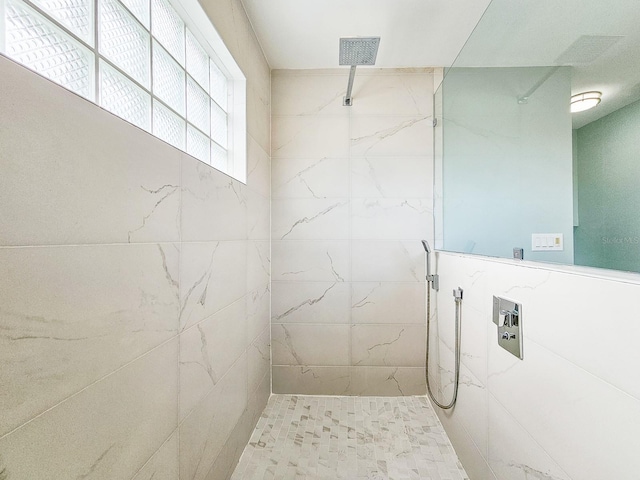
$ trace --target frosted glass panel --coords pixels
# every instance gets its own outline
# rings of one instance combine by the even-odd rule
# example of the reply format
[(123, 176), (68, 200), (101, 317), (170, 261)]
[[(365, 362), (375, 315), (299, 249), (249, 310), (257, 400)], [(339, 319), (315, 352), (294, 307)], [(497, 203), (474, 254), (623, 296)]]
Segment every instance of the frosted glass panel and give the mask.
[(149, 35), (144, 29), (122, 5), (115, 0), (100, 0), (99, 51), (106, 57), (137, 81), (146, 87), (149, 87), (150, 54)]
[(209, 56), (189, 30), (187, 28), (186, 45), (186, 65), (187, 71), (200, 85), (205, 90), (209, 88)]
[(210, 141), (208, 137), (190, 125), (187, 126), (187, 153), (204, 162), (209, 163), (210, 157)]
[(223, 110), (227, 111), (227, 79), (215, 63), (211, 59), (210, 64), (210, 94), (213, 99)]
[(114, 69), (105, 62), (101, 60), (99, 74), (100, 80), (99, 89), (100, 105), (111, 112), (120, 117), (139, 127), (149, 131), (151, 124), (150, 120), (151, 116), (151, 102), (150, 95)]
[(185, 27), (184, 23), (169, 3), (165, 0), (152, 0), (152, 34), (180, 64), (184, 66), (185, 62)]
[(8, 56), (72, 91), (92, 100), (94, 99), (94, 57), (92, 53), (78, 42), (21, 2), (16, 2), (8, 0), (6, 4), (5, 22), (6, 34), (6, 41), (5, 52)]
[(227, 147), (227, 137), (228, 133), (227, 124), (227, 116), (225, 112), (212, 101), (211, 116), (211, 138), (220, 145), (225, 148)]
[(153, 93), (158, 97), (183, 116), (185, 115), (185, 72), (179, 65), (158, 43), (154, 41), (153, 66)]
[(210, 127), (210, 116), (209, 109), (210, 99), (207, 93), (199, 87), (195, 81), (189, 76), (187, 78), (187, 120), (192, 123), (204, 132), (209, 133)]
[(137, 19), (148, 29), (150, 25), (150, 0), (121, 0), (122, 2)]
[(92, 46), (94, 42), (93, 31), (93, 1), (89, 0), (35, 0), (34, 3), (44, 10), (48, 14), (57, 20), (66, 27), (73, 33)]
[(224, 149), (218, 145), (211, 141), (211, 165), (216, 168), (226, 173), (228, 169), (228, 152)]
[(157, 137), (178, 148), (184, 151), (185, 145), (185, 121), (158, 101), (154, 101), (153, 110), (153, 134)]

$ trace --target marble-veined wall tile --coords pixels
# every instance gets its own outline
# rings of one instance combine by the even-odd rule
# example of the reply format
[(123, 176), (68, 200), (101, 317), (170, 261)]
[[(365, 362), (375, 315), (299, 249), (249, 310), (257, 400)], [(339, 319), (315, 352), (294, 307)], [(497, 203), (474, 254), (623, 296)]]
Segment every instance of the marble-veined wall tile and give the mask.
[(425, 383), (424, 368), (406, 367), (354, 366), (350, 367), (351, 375), (351, 384), (349, 390), (349, 395), (382, 396), (391, 396), (424, 395), (426, 391)]
[(272, 356), (272, 365), (308, 365), (341, 366), (349, 365), (349, 350), (350, 326), (344, 325), (277, 324), (273, 324), (271, 336)]
[(410, 239), (428, 239), (433, 236), (432, 219), (433, 214), (430, 200), (414, 199), (388, 199), (375, 198), (371, 199), (351, 199), (351, 238), (356, 239), (383, 240)]
[(379, 325), (359, 324), (351, 326), (351, 365), (358, 366), (390, 366), (419, 367), (424, 365), (425, 353), (425, 325)]
[(350, 255), (348, 241), (279, 241), (273, 240), (272, 245), (272, 281), (312, 281), (343, 282), (350, 280), (349, 263)]
[(314, 198), (318, 199), (331, 198), (345, 198), (349, 196), (349, 160), (345, 158), (335, 158), (323, 157), (319, 159), (313, 158), (275, 158), (272, 163), (272, 180), (273, 184), (272, 191), (273, 198)]
[(247, 187), (236, 180), (185, 154), (182, 161), (182, 203), (181, 207), (182, 229), (182, 241), (200, 241), (235, 240), (247, 238)]
[(177, 244), (138, 244), (70, 247), (0, 248), (0, 266), (4, 273), (0, 278), (0, 288), (4, 293), (0, 302), (0, 384), (12, 386), (0, 399), (0, 435), (7, 432), (165, 341), (176, 334), (179, 309), (178, 263), (180, 251)]
[(349, 119), (345, 117), (310, 117), (272, 117), (272, 148), (271, 153), (273, 158), (299, 158), (320, 159), (325, 157), (338, 158), (344, 158), (348, 156), (349, 150)]
[(274, 365), (272, 368), (273, 381), (273, 393), (282, 393), (316, 395), (349, 395), (351, 380), (350, 367), (346, 366), (278, 366)]
[(253, 137), (248, 136), (247, 157), (247, 185), (249, 189), (254, 191), (267, 198), (270, 196), (271, 188), (271, 165), (269, 153), (262, 148)]
[[(512, 356), (493, 342), (489, 342), (488, 388), (490, 392), (517, 421), (570, 477), (588, 480), (608, 477), (623, 478), (640, 467), (640, 459), (634, 454), (640, 447), (640, 441), (635, 434), (635, 426), (640, 424), (640, 401), (587, 372), (525, 337), (524, 342), (524, 362)], [(606, 460), (585, 464), (583, 458), (597, 458)], [(532, 379), (545, 379), (535, 383), (535, 394), (532, 394)]]
[(272, 283), (273, 297), (271, 322), (276, 323), (306, 323), (329, 324), (348, 324), (350, 320), (350, 294), (349, 283), (335, 281), (333, 282), (276, 282)]
[(260, 288), (270, 282), (270, 270), (271, 266), (270, 253), (270, 241), (250, 241), (247, 242), (247, 291), (252, 291)]
[(269, 370), (271, 362), (270, 343), (270, 328), (266, 328), (247, 348), (248, 372), (248, 388), (249, 396), (253, 395), (259, 387), (261, 382), (265, 375)]
[(180, 478), (185, 478), (197, 480), (205, 479), (208, 473), (241, 416), (247, 405), (247, 359), (244, 353), (228, 372), (218, 383), (214, 388), (187, 417), (180, 426)]
[(351, 115), (431, 115), (433, 110), (433, 78), (431, 73), (399, 74), (378, 74), (366, 72), (359, 73), (358, 80), (354, 86), (353, 94), (354, 100), (351, 110)]
[(177, 429), (149, 460), (135, 476), (132, 480), (179, 480), (179, 465), (178, 461), (179, 447)]
[(131, 479), (177, 426), (178, 375), (176, 358), (178, 350), (177, 338), (161, 346), (39, 416), (0, 440), (0, 470), (7, 479), (63, 479), (90, 478), (98, 480)]
[(409, 156), (421, 156), (430, 155), (432, 149), (431, 120), (431, 114), (419, 116), (356, 116), (352, 118), (351, 123), (350, 143), (351, 147), (350, 154), (355, 157), (392, 156), (396, 155), (400, 157)]
[(390, 324), (395, 323), (424, 325), (426, 321), (425, 304), (425, 285), (417, 282), (351, 282), (351, 320), (353, 324), (368, 324), (381, 323)]
[(271, 202), (269, 197), (266, 197), (252, 190), (247, 190), (247, 219), (246, 224), (247, 232), (246, 234), (248, 239), (269, 241), (271, 237)]
[(247, 241), (222, 241), (218, 242), (183, 243), (180, 267), (181, 291), (180, 331), (201, 321), (221, 309), (244, 296), (247, 288), (246, 278), (247, 246)]
[(349, 72), (348, 70), (337, 71), (324, 75), (310, 75), (303, 72), (281, 71), (275, 70), (272, 75), (272, 115), (277, 116), (321, 116), (326, 115), (347, 117), (350, 113), (350, 109), (343, 106), (343, 98), (346, 94)]
[(262, 286), (254, 291), (248, 292), (245, 298), (247, 306), (247, 345), (251, 343), (269, 324), (270, 320), (271, 296), (271, 288), (270, 283)]
[(499, 480), (527, 480), (531, 478), (542, 478), (550, 480), (570, 480), (574, 478), (601, 478), (599, 477), (570, 477), (548, 454), (506, 410), (490, 394), (489, 399), (489, 424), (490, 446), (488, 459), (491, 468)]
[(408, 157), (404, 158), (392, 157), (363, 157), (351, 158), (351, 193), (353, 197), (362, 198), (411, 198), (430, 199), (429, 191), (433, 181), (433, 166), (431, 157), (426, 155), (422, 157)]
[(198, 403), (220, 380), (246, 349), (247, 329), (246, 300), (241, 298), (212, 316), (182, 332), (180, 338), (180, 418), (184, 418)]
[(387, 241), (353, 240), (352, 245), (352, 280), (357, 281), (409, 282), (424, 282), (424, 249), (419, 240), (411, 241)]
[(279, 240), (336, 240), (349, 238), (349, 202), (348, 198), (302, 199), (272, 199), (272, 238)]
[(12, 113), (0, 116), (0, 143), (2, 147), (2, 174), (0, 180), (3, 213), (0, 217), (0, 245), (55, 245), (144, 242), (170, 242), (179, 240), (180, 161), (183, 155), (174, 148), (68, 91), (5, 58), (0, 58), (4, 92), (0, 97), (0, 111)]

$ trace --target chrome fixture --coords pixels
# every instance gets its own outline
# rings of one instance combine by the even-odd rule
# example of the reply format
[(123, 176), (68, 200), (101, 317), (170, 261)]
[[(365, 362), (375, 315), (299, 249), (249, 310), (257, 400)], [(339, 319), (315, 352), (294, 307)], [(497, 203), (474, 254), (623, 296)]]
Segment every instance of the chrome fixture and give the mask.
[(353, 102), (351, 96), (354, 78), (357, 65), (374, 65), (376, 60), (379, 45), (380, 41), (380, 37), (347, 37), (340, 38), (339, 65), (349, 65), (351, 66), (346, 96), (343, 101), (343, 106), (351, 106)]
[(426, 293), (426, 343), (425, 366), (425, 376), (428, 395), (434, 404), (443, 409), (450, 409), (456, 404), (459, 383), (460, 365), (460, 343), (461, 305), (463, 297), (463, 290), (459, 287), (453, 291), (455, 306), (455, 338), (454, 355), (455, 359), (454, 380), (454, 389), (451, 401), (447, 404), (441, 403), (436, 399), (431, 389), (429, 378), (429, 353), (430, 351), (429, 338), (431, 315), (430, 316), (431, 293), (429, 285), (438, 292), (439, 288), (439, 275), (430, 275), (430, 258), (431, 250), (427, 240), (421, 240), (425, 250), (426, 260), (426, 278), (427, 282)]
[(493, 321), (498, 327), (498, 342), (500, 346), (511, 353), (515, 356), (521, 359), (523, 358), (522, 345), (522, 308), (521, 304), (502, 298), (493, 296)]

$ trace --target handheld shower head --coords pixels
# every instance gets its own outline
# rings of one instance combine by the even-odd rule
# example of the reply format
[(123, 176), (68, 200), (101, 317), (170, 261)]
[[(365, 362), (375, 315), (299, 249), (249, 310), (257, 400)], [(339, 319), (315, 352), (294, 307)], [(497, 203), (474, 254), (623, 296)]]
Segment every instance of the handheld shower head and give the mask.
[(437, 291), (439, 290), (439, 275), (436, 274), (432, 275), (431, 272), (431, 248), (426, 240), (422, 240), (422, 244), (426, 253), (425, 257), (425, 261), (426, 279), (428, 284), (431, 284), (431, 287)]
[(431, 249), (427, 241), (426, 240), (422, 240), (422, 243), (425, 250), (427, 254), (429, 254), (431, 253)]

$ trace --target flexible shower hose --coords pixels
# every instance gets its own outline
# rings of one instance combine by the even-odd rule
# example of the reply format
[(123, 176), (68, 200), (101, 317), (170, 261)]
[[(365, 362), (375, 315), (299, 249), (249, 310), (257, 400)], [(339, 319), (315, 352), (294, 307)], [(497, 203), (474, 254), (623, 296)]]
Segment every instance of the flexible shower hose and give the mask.
[(436, 405), (442, 409), (450, 409), (456, 404), (459, 382), (460, 360), (460, 331), (461, 309), (461, 298), (455, 296), (455, 341), (454, 354), (455, 360), (454, 383), (454, 387), (452, 400), (446, 405), (441, 403), (437, 400), (432, 392), (429, 380), (429, 347), (430, 315), (431, 291), (429, 280), (426, 285), (427, 290), (426, 311), (427, 320), (426, 333), (426, 347), (425, 370), (426, 385), (429, 397)]

